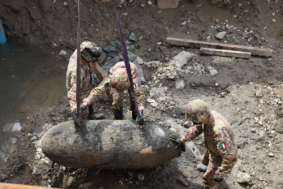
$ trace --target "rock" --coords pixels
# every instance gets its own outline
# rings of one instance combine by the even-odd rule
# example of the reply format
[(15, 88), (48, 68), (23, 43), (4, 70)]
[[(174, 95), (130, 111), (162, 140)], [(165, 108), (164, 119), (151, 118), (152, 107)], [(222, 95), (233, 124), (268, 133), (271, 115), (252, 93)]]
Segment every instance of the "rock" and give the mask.
[(176, 56), (172, 59), (175, 60), (175, 63), (178, 68), (180, 68), (186, 64), (187, 62), (191, 60), (193, 55), (191, 53), (184, 51), (181, 52)]
[(149, 62), (144, 62), (145, 64), (146, 65), (150, 67), (150, 66), (154, 67), (158, 67), (162, 66), (161, 62), (159, 61), (151, 61)]
[(153, 99), (147, 98), (147, 102), (149, 102), (152, 107), (157, 107), (158, 105), (158, 103)]
[[(148, 169), (156, 167), (161, 164), (176, 157), (180, 156), (181, 152), (180, 150), (176, 150), (174, 144), (168, 140), (171, 134), (175, 134), (177, 133), (150, 121), (145, 121), (144, 125), (146, 129), (146, 134), (139, 129), (137, 123), (129, 120), (81, 120), (81, 128), (78, 133), (73, 125), (73, 121), (64, 122), (58, 125), (54, 126), (46, 132), (41, 141), (42, 152), (52, 161), (66, 167), (79, 168), (85, 168), (90, 167), (96, 169)], [(168, 143), (169, 142), (170, 146), (168, 149)], [(96, 135), (92, 135), (94, 131)]]
[(185, 24), (186, 26), (187, 21), (185, 21), (182, 23), (180, 24), (184, 26)]
[(143, 59), (138, 56), (136, 60), (140, 66), (141, 65), (144, 64), (144, 61), (142, 60)]
[(270, 157), (274, 157), (274, 155), (271, 151), (269, 154)]
[(75, 178), (71, 176), (70, 176), (66, 182), (66, 188), (76, 188), (76, 184), (77, 185), (79, 184), (77, 183)]
[(273, 20), (271, 21), (275, 23), (277, 21), (275, 19), (271, 19)]
[(203, 164), (198, 164), (197, 166), (197, 170), (202, 172), (206, 172), (207, 168), (207, 166)]
[(157, 44), (159, 47), (162, 43), (163, 42), (157, 42)]
[(142, 8), (145, 7), (145, 4), (140, 4), (140, 5)]
[(64, 5), (65, 6), (69, 5), (68, 4), (65, 0)]
[(222, 40), (225, 36), (225, 35), (228, 33), (224, 31), (219, 33), (215, 36), (218, 40), (219, 39)]
[(237, 176), (237, 182), (239, 183), (246, 184), (250, 184), (251, 180), (251, 179), (250, 175), (246, 173), (240, 172)]
[(185, 128), (190, 128), (191, 126), (191, 124), (192, 122), (188, 120), (184, 122), (183, 125)]
[(177, 80), (175, 83), (175, 88), (178, 89), (184, 89), (185, 85), (184, 80)]
[(261, 90), (257, 90), (259, 91), (256, 91), (255, 96), (258, 98), (262, 98), (263, 96), (263, 94)]
[(217, 83), (215, 83), (215, 86), (218, 87), (220, 85)]
[(128, 37), (128, 40), (134, 42), (138, 41), (137, 40), (137, 38), (133, 32), (131, 32)]
[(61, 50), (59, 54), (61, 56), (66, 56), (67, 54), (67, 52), (63, 50)]
[(186, 178), (182, 176), (178, 176), (176, 179), (176, 181), (186, 186), (190, 185), (189, 184), (189, 180)]
[(142, 181), (144, 180), (144, 175), (140, 174), (138, 174), (138, 179)]
[(150, 1), (147, 2), (149, 3), (147, 4), (152, 5), (152, 2)]
[(210, 74), (212, 77), (218, 74), (218, 71), (215, 69), (211, 69), (210, 72)]
[(0, 174), (0, 181), (2, 181), (6, 179), (7, 178), (9, 178), (4, 174)]
[(224, 30), (224, 28), (222, 27), (218, 27), (217, 30), (217, 32), (223, 32)]

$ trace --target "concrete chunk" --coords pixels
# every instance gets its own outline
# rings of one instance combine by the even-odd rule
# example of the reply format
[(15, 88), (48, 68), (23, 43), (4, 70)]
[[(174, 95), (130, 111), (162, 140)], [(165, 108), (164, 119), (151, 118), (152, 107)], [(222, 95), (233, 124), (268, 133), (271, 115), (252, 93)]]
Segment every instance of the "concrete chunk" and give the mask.
[(180, 156), (181, 152), (180, 150), (175, 150), (175, 145), (170, 140), (170, 134), (176, 133), (153, 122), (147, 121), (145, 123), (145, 129), (141, 130), (135, 121), (123, 120), (97, 120), (93, 121), (83, 121), (80, 129), (75, 130), (73, 121), (65, 122), (55, 126), (45, 133), (41, 141), (42, 152), (50, 159), (55, 162), (66, 167), (81, 168), (88, 167), (100, 169), (119, 169), (123, 168), (127, 169), (131, 168), (135, 169), (146, 168), (153, 168), (175, 157)]

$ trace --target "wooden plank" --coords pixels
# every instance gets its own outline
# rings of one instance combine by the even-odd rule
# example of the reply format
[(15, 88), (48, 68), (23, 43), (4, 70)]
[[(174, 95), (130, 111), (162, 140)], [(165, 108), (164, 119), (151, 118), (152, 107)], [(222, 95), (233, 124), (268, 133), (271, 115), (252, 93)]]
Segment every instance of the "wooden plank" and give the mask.
[(250, 58), (251, 56), (251, 52), (245, 52), (239, 51), (227, 50), (219, 49), (205, 48), (201, 47), (200, 50), (201, 54), (214, 55), (226, 56), (233, 57), (246, 58)]
[(177, 38), (167, 37), (166, 40), (167, 43), (178, 46), (182, 46), (194, 48), (198, 48), (202, 47), (207, 48), (221, 49), (232, 50), (247, 52), (251, 52), (252, 55), (263, 56), (268, 57), (272, 56), (272, 54), (273, 50), (268, 48), (251, 47), (247, 46), (235, 45), (231, 44), (215, 43), (187, 39), (181, 39)]
[[(0, 183), (0, 189), (49, 189), (46, 187), (37, 186), (23, 185), (16, 184), (4, 183)], [(48, 188), (51, 189), (56, 189), (54, 188)]]
[[(100, 82), (103, 82), (101, 81), (105, 78), (105, 74), (103, 70), (99, 65), (98, 62), (93, 62), (95, 63), (92, 63), (94, 73), (95, 73)], [(108, 90), (110, 89), (106, 90), (106, 93), (110, 101), (113, 102), (113, 98), (111, 94), (110, 95), (110, 90)]]

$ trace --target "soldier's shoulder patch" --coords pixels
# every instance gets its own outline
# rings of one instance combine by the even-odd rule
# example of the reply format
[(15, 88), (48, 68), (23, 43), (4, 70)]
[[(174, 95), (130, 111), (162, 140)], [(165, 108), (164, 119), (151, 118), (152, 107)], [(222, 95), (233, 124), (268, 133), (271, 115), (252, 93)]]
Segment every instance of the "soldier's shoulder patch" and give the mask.
[(134, 82), (133, 87), (135, 90), (137, 86)]
[(226, 143), (222, 142), (224, 143), (221, 143), (221, 148), (224, 149), (227, 147)]
[(74, 76), (74, 80), (77, 81), (77, 76)]

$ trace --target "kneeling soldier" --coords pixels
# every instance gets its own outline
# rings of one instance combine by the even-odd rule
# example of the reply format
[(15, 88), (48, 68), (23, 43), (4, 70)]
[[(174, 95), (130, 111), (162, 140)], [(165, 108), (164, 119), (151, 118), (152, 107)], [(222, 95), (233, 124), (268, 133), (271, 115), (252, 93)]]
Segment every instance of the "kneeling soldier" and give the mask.
[[(145, 96), (142, 90), (141, 82), (140, 82), (136, 65), (130, 62), (131, 71), (133, 80), (133, 84), (134, 92), (132, 89), (126, 69), (124, 62), (118, 62), (109, 70), (108, 74), (98, 86), (91, 91), (88, 97), (83, 100), (82, 110), (83, 108), (89, 105), (105, 92), (106, 90), (110, 88), (110, 93), (113, 98), (113, 102), (112, 106), (114, 115), (116, 120), (123, 120), (123, 92), (127, 90), (129, 94), (133, 120), (137, 120), (138, 124), (143, 126), (143, 118), (144, 102)], [(137, 116), (136, 108), (135, 106), (135, 97), (137, 100), (137, 105), (139, 109), (141, 115)]]

